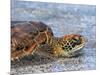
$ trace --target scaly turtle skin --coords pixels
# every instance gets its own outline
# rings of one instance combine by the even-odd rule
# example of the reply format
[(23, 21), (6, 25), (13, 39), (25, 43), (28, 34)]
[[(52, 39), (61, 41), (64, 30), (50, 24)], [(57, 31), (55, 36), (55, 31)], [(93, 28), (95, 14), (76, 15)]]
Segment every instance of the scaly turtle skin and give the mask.
[(52, 49), (49, 51), (52, 56), (59, 57), (63, 57), (61, 56), (67, 57), (71, 57), (76, 55), (80, 50), (81, 49), (84, 47), (85, 43), (85, 38), (83, 36), (75, 34), (66, 35), (59, 38), (60, 37), (54, 37), (53, 33), (50, 27), (49, 27), (43, 23), (41, 22), (27, 21), (29, 22), (22, 21), (18, 21), (14, 22), (14, 21), (10, 24), (12, 24), (11, 27), (11, 60), (13, 61), (15, 60), (23, 57), (26, 56), (33, 54), (42, 46), (48, 44)]

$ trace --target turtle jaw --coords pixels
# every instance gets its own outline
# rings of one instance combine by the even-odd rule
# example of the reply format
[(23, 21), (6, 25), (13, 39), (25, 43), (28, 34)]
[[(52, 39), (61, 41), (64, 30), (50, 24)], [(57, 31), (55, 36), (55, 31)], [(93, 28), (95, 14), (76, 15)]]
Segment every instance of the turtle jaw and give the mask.
[(77, 55), (81, 53), (82, 53), (82, 49), (84, 48), (86, 41), (86, 40), (83, 36), (79, 36), (81, 37), (81, 44), (78, 45), (72, 49), (72, 50), (67, 53), (68, 55), (68, 57), (72, 57)]
[[(79, 35), (71, 35), (70, 39), (72, 41), (69, 41), (69, 37), (70, 35), (68, 35), (68, 39), (66, 36), (67, 43), (67, 45), (65, 42), (63, 49), (62, 50), (61, 56), (68, 57), (72, 57), (77, 55), (81, 53), (82, 53), (82, 48), (85, 46), (86, 40), (83, 36)], [(78, 40), (75, 40), (75, 38), (78, 38)], [(75, 42), (72, 42), (73, 38)], [(67, 46), (68, 43), (70, 44), (68, 45)]]
[(78, 47), (72, 49), (71, 51), (67, 52), (66, 52), (68, 56), (68, 57), (72, 57), (77, 55), (81, 53), (82, 53), (82, 49), (84, 48), (85, 44), (83, 44)]
[(85, 46), (86, 40), (83, 36), (74, 34), (69, 34), (71, 35), (67, 35), (60, 38), (53, 38), (52, 44), (53, 50), (52, 49), (54, 56), (59, 57), (72, 57), (78, 54), (79, 54), (79, 52), (83, 51), (81, 49)]
[(63, 46), (67, 46), (66, 45), (72, 47), (70, 42), (69, 45), (67, 45), (68, 41), (68, 40), (67, 38), (67, 43), (65, 41), (62, 45), (62, 40), (59, 41), (59, 43), (55, 43), (54, 47), (53, 45), (54, 49), (53, 51), (54, 55), (54, 56), (59, 57), (69, 57), (67, 58), (75, 56), (79, 54), (79, 56), (81, 52), (82, 54), (82, 49), (85, 45), (85, 38), (81, 36), (81, 44), (80, 44), (76, 46), (70, 50), (68, 49), (70, 48), (63, 48)]
[(73, 53), (82, 49), (85, 45), (85, 41), (86, 41), (84, 37), (81, 36), (81, 43), (82, 44), (78, 45), (72, 49), (69, 53), (73, 52)]

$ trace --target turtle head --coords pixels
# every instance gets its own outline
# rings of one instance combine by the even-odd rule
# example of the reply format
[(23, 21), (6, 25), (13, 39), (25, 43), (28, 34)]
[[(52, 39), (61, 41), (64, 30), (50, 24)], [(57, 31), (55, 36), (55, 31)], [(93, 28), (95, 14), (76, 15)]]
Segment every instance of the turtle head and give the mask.
[(58, 55), (70, 57), (77, 55), (80, 51), (85, 45), (85, 38), (83, 36), (74, 34), (69, 34), (71, 35), (67, 35), (62, 37), (62, 41), (60, 41), (59, 50), (60, 48), (60, 54)]

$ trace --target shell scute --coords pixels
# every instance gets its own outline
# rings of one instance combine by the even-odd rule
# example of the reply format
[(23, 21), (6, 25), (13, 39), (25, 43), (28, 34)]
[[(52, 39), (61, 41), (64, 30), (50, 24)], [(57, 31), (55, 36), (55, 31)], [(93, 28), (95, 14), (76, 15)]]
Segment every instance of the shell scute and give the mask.
[(43, 44), (45, 41), (46, 43), (46, 41), (48, 37), (46, 36), (49, 36), (49, 38), (53, 36), (52, 30), (46, 25), (44, 23), (40, 22), (35, 22), (31, 21), (27, 22), (17, 21), (19, 22), (14, 21), (16, 22), (10, 22), (12, 23), (11, 28), (11, 59), (13, 59), (13, 60), (17, 58), (20, 58), (24, 56), (29, 55), (35, 52), (37, 47), (40, 45), (38, 44)]

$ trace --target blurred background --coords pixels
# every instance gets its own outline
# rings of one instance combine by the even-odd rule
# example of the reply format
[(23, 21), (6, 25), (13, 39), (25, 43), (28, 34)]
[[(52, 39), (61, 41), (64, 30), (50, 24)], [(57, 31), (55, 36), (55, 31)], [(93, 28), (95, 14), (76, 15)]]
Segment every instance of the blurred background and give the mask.
[(83, 48), (84, 54), (84, 55), (72, 58), (59, 58), (58, 60), (47, 63), (45, 63), (41, 64), (41, 63), (37, 65), (33, 64), (29, 65), (28, 64), (23, 66), (17, 67), (12, 67), (11, 70), (12, 75), (14, 72), (15, 74), (22, 73), (34, 73), (51, 72), (57, 72), (68, 71), (91, 70), (95, 70), (96, 68), (96, 6), (92, 5), (86, 5), (68, 4), (55, 3), (39, 2), (25, 1), (11, 0), (11, 20), (14, 21), (29, 21), (31, 20), (35, 21), (39, 21), (43, 22), (52, 28), (52, 30), (55, 36), (59, 37), (64, 35), (67, 34), (75, 33), (76, 34), (80, 34), (87, 38), (87, 43), (84, 49)]

